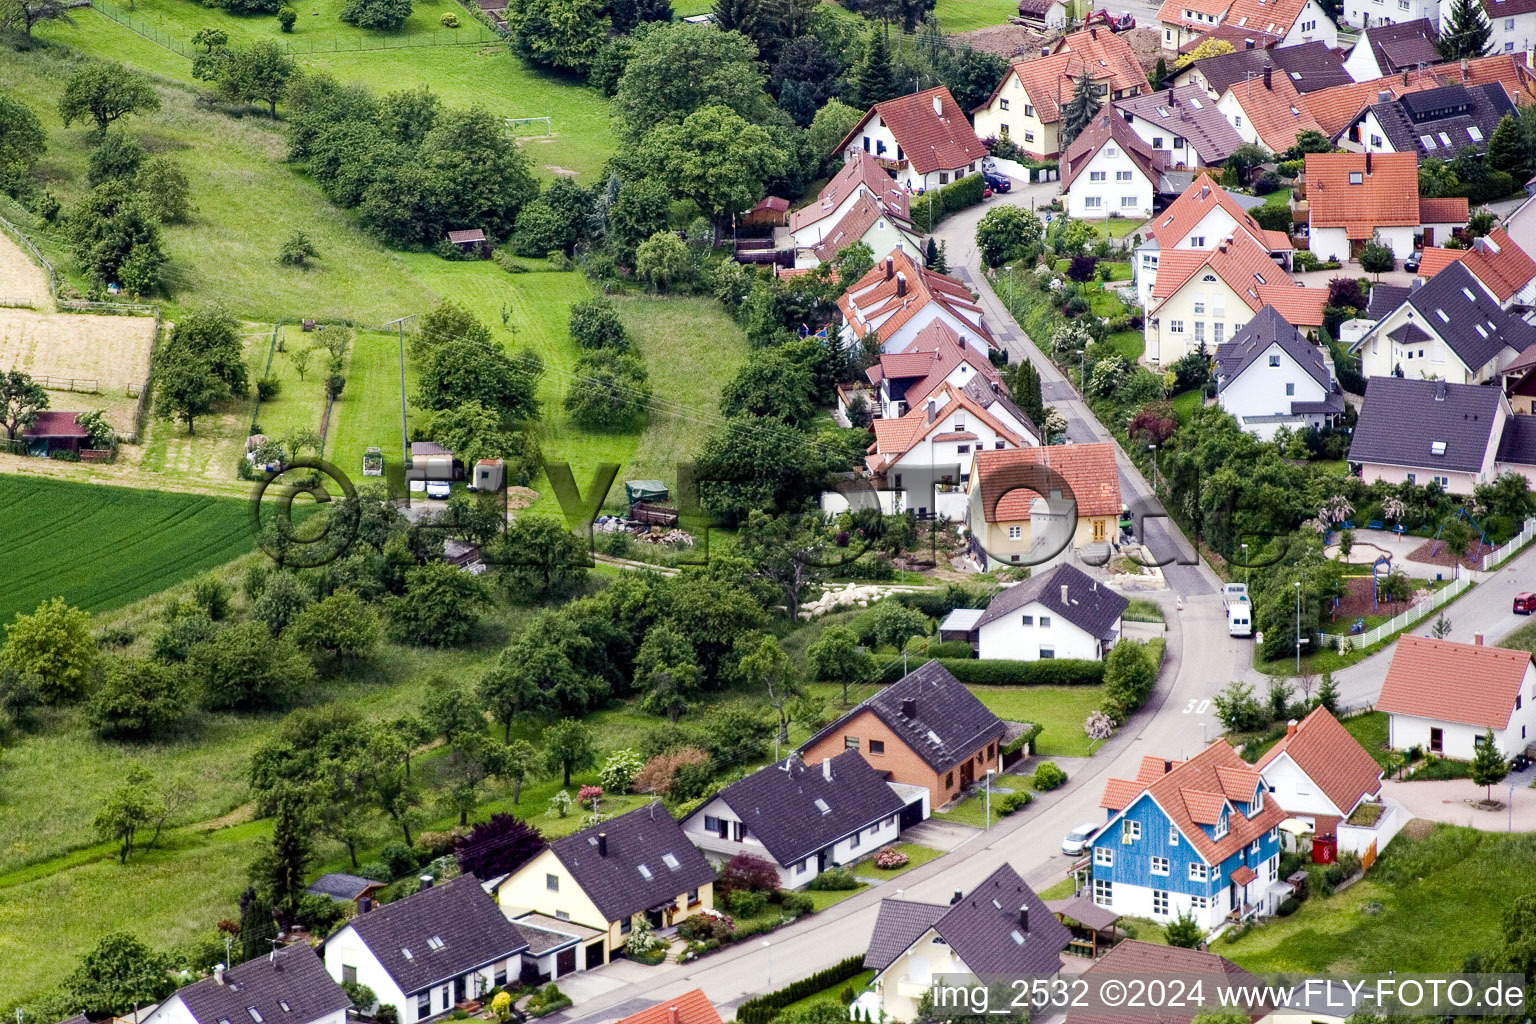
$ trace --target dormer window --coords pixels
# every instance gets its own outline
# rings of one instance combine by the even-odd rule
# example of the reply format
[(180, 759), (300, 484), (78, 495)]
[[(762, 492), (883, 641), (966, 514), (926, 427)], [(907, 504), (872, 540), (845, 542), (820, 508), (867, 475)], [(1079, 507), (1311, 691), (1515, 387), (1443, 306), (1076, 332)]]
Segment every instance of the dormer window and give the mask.
[(1363, 172), (1353, 171), (1348, 174), (1349, 183), (1356, 185), (1363, 184)]
[(1224, 809), (1217, 823), (1214, 828), (1214, 836), (1219, 839), (1225, 836), (1228, 832), (1228, 815)]
[(1264, 804), (1264, 791), (1261, 786), (1256, 792), (1251, 807), (1254, 815), (1262, 811)]

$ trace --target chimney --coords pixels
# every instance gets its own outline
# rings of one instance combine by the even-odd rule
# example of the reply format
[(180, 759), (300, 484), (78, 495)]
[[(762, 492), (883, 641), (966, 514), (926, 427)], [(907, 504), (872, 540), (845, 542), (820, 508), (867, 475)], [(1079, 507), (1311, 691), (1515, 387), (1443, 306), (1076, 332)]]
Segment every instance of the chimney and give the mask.
[(1365, 154), (1365, 163), (1364, 167), (1366, 176), (1372, 174), (1372, 155), (1368, 150)]
[(832, 781), (833, 775), (831, 761), (830, 757), (825, 757), (822, 762), (823, 776), (824, 780), (829, 782)]
[(675, 1004), (668, 1007), (668, 1014), (669, 1024), (680, 1024), (680, 1016), (678, 1007)]
[(956, 905), (961, 901), (963, 894), (961, 890), (954, 890), (950, 901), (950, 905)]
[(370, 897), (364, 896), (357, 900), (358, 914), (366, 914), (370, 912), (373, 905), (373, 901)]
[(1269, 65), (1264, 68), (1263, 81), (1265, 89), (1268, 90), (1272, 89), (1272, 69)]
[(1528, 69), (1536, 69), (1536, 47), (1527, 46), (1525, 53), (1525, 61)]
[(1408, 85), (1409, 79), (1409, 73), (1406, 68), (1402, 73), (1402, 83), (1404, 86)]
[(1392, 98), (1392, 93), (1388, 90), (1379, 90), (1377, 94), (1377, 101), (1380, 103), (1390, 102)]
[(1460, 60), (1460, 66), (1461, 74), (1464, 80), (1469, 71), (1469, 59), (1464, 57)]
[(1444, 401), (1448, 396), (1448, 385), (1446, 381), (1442, 380), (1436, 382), (1435, 392), (1434, 397), (1435, 401)]
[(896, 273), (896, 294), (899, 298), (905, 296), (907, 292), (907, 281), (904, 272)]
[(598, 833), (598, 852), (600, 857), (606, 857), (608, 852), (607, 847), (607, 836), (605, 832)]
[(943, 113), (943, 106), (941, 96), (937, 93), (932, 96), (933, 109), (936, 116), (942, 117)]
[(221, 963), (214, 965), (213, 976), (216, 983), (222, 987), (225, 983), (224, 979), (225, 965)]
[(424, 892), (432, 888), (434, 881), (433, 876), (425, 874), (419, 877), (419, 891)]
[(1484, 634), (1480, 632), (1474, 634), (1473, 639), (1474, 646), (1483, 646), (1484, 642)]
[(1165, 759), (1163, 763), (1163, 769), (1165, 774), (1171, 772), (1172, 768), (1172, 764), (1171, 760), (1167, 760)]
[(1063, 583), (1060, 587), (1061, 602), (1064, 606), (1069, 603), (1069, 589), (1068, 584)]
[(900, 709), (901, 715), (905, 718), (915, 718), (917, 712), (915, 699), (911, 698), (906, 698), (901, 701)]
[(1090, 28), (1090, 37), (1095, 40), (1097, 39), (1097, 28)]
[(1041, 56), (1046, 57), (1050, 56), (1050, 46), (1041, 46)]
[(1422, 277), (1415, 276), (1410, 283), (1410, 291), (1415, 291), (1423, 286), (1424, 280)]
[(1247, 51), (1255, 48), (1255, 41), (1251, 38), (1244, 38), (1244, 47)]
[(888, 254), (885, 260), (885, 267), (884, 278), (889, 281), (894, 273), (894, 258)]
[(1286, 734), (1288, 738), (1295, 735), (1298, 725), (1296, 719), (1292, 719), (1287, 722), (1287, 732)]
[(1027, 904), (1021, 904), (1019, 911), (1019, 926), (1021, 931), (1027, 933), (1029, 930), (1029, 909)]

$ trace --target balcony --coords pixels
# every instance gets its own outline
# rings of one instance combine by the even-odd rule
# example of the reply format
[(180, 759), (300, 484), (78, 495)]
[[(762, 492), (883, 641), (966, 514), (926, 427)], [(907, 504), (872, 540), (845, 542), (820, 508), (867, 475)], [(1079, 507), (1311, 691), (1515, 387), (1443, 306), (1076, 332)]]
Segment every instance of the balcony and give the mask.
[(894, 159), (884, 155), (876, 155), (874, 158), (878, 165), (888, 172), (894, 173), (903, 170), (908, 166), (909, 162), (905, 157)]

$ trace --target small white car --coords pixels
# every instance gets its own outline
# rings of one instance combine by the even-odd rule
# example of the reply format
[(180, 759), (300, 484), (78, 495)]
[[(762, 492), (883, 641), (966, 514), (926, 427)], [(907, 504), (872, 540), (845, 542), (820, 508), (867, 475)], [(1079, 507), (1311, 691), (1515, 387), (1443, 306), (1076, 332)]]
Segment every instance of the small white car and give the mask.
[(428, 481), (426, 487), (426, 493), (429, 499), (445, 499), (449, 497), (451, 489), (449, 482), (445, 481)]
[(1101, 827), (1101, 823), (1085, 823), (1074, 829), (1065, 836), (1061, 845), (1062, 852), (1068, 856), (1078, 856), (1082, 854), (1089, 848), (1089, 844)]

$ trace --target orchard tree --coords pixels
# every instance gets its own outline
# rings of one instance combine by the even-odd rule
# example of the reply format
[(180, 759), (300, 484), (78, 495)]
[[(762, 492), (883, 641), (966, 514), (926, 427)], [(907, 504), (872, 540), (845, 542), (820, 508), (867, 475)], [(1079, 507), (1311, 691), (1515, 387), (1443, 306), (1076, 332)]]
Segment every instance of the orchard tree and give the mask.
[(339, 16), (340, 21), (362, 28), (393, 31), (401, 27), (411, 16), (413, 8), (411, 0), (347, 0)]
[(812, 379), (808, 370), (777, 349), (759, 349), (749, 354), (747, 361), (721, 392), (720, 411), (727, 417), (747, 416), (779, 421), (791, 426), (800, 426), (810, 421), (816, 412)]
[(652, 398), (652, 389), (644, 363), (635, 355), (609, 350), (600, 350), (584, 354), (575, 366), (580, 381), (567, 394), (564, 405), (576, 424), (591, 430), (627, 430), (635, 428), (646, 417)]
[(191, 40), (194, 45), (203, 46), (206, 53), (210, 54), (217, 48), (222, 48), (228, 44), (228, 35), (224, 30), (211, 27), (205, 27), (195, 32)]
[(507, 419), (522, 420), (535, 418), (539, 412), (535, 389), (543, 371), (542, 359), (527, 349), (513, 357), (497, 347), (472, 341), (458, 341), (443, 344), (431, 350), (419, 373), (416, 400), (426, 410), (442, 410), (470, 401), (479, 402)]
[(690, 710), (702, 694), (702, 676), (693, 647), (681, 631), (673, 623), (661, 622), (649, 629), (635, 659), (634, 689), (642, 695), (640, 707), (647, 712), (665, 714), (675, 726), (683, 714)]
[(286, 631), (288, 636), (301, 650), (337, 661), (365, 657), (376, 647), (380, 632), (378, 620), (371, 607), (350, 589), (340, 589), (321, 600), (308, 605), (294, 615)]
[(0, 423), (6, 428), (8, 440), (15, 442), (18, 433), (22, 433), (34, 423), (40, 413), (48, 408), (49, 397), (44, 389), (35, 383), (31, 376), (19, 370), (13, 369), (0, 374)]
[(786, 166), (785, 157), (766, 128), (749, 122), (726, 105), (714, 104), (690, 113), (680, 124), (662, 124), (647, 134), (641, 144), (642, 159), (668, 182), (676, 195), (693, 200), (719, 224), (755, 203), (764, 191), (766, 182), (784, 173)]
[[(120, 64), (92, 60), (81, 63), (71, 75), (59, 100), (59, 112), (66, 128), (77, 120), (93, 120), (98, 141), (104, 138), (109, 124), (125, 116), (158, 111), (161, 105), (159, 96), (147, 77)], [(11, 3), (30, 6), (39, 0), (7, 0)]]
[(103, 936), (81, 960), (79, 966), (62, 981), (70, 1006), (93, 1018), (99, 1019), (129, 1014), (139, 1007), (161, 1002), (177, 988), (171, 958), (155, 952), (127, 932), (113, 932)]
[(493, 346), (494, 342), (490, 330), (464, 306), (451, 300), (444, 300), (420, 318), (417, 332), (408, 345), (413, 358), (423, 359), (436, 349), (446, 344), (458, 342), (471, 342), (485, 346)]
[(214, 709), (257, 710), (283, 706), (313, 685), (315, 676), (312, 664), (286, 637), (274, 638), (265, 624), (253, 621), (222, 627), (210, 639), (194, 645), (187, 654), (188, 679), (200, 687), (205, 706)]
[(155, 371), (155, 408), (157, 415), (164, 419), (181, 419), (186, 425), (189, 436), (195, 433), (195, 420), (211, 411), (216, 404), (231, 397), (228, 385), (216, 372), (208, 358), (188, 352), (174, 352), (168, 350), (159, 357)]
[[(632, 346), (613, 300), (603, 296), (597, 296), (573, 303), (568, 320), (571, 335), (579, 347), (585, 349), (606, 349), (626, 351)], [(624, 193), (622, 186), (619, 194), (621, 202)]]
[(130, 764), (122, 775), (123, 781), (113, 790), (93, 821), (93, 827), (102, 838), (118, 842), (119, 863), (124, 865), (133, 854), (137, 833), (165, 815), (165, 804), (154, 776), (147, 768), (139, 764)]
[(36, 114), (20, 100), (8, 95), (0, 95), (0, 187), (16, 188), (23, 183), (46, 149), (47, 136)]
[(489, 601), (489, 593), (482, 579), (445, 562), (433, 562), (407, 570), (405, 574), (405, 594), (387, 598), (385, 604), (389, 619), (388, 634), (397, 641), (422, 646), (459, 646), (466, 642), (483, 606)]
[(76, 700), (85, 694), (94, 678), (98, 659), (96, 644), (90, 632), (91, 614), (68, 605), (61, 596), (39, 603), (32, 615), (17, 613), (13, 622), (5, 627), (6, 643), (0, 649), (0, 667), (37, 680), (40, 698), (44, 703), (61, 704)]
[(596, 750), (590, 728), (581, 721), (573, 718), (566, 718), (548, 728), (544, 733), (545, 751), (545, 767), (551, 772), (558, 772), (563, 776), (563, 786), (570, 787), (572, 772), (593, 767), (596, 763)]
[(206, 360), (212, 372), (226, 384), (230, 393), (237, 396), (245, 396), (249, 390), (248, 370), (239, 334), (239, 321), (221, 305), (198, 307), (188, 312), (177, 321), (168, 338), (166, 349), (173, 354), (190, 354)]
[(0, 0), (0, 29), (10, 32), (20, 32), (23, 38), (23, 48), (29, 49), (33, 43), (32, 30), (35, 25), (48, 21), (59, 21), (74, 27), (75, 22), (70, 13), (70, 5), (62, 0)]
[(191, 211), (190, 198), (190, 185), (185, 173), (175, 161), (165, 156), (152, 156), (141, 164), (134, 178), (134, 187), (141, 195), (147, 210), (163, 223), (183, 223)]
[(498, 575), (517, 600), (537, 600), (572, 590), (586, 579), (590, 559), (583, 542), (557, 517), (524, 513), (516, 517), (496, 543), (492, 553)]
[(864, 683), (876, 677), (873, 657), (859, 645), (857, 633), (845, 626), (829, 626), (807, 649), (806, 654), (813, 674), (819, 680), (841, 684), (843, 706), (849, 705), (848, 689), (850, 684)]
[(559, 706), (558, 694), (580, 687), (579, 670), (558, 646), (546, 642), (546, 638), (530, 630), (524, 630), (518, 634), (500, 654), (495, 665), (481, 678), (477, 688), (478, 698), (503, 727), (503, 743), (511, 743), (511, 727), (518, 718), (541, 716), (555, 712)]
[(780, 744), (787, 744), (790, 717), (787, 710), (789, 703), (804, 694), (792, 665), (775, 636), (763, 636), (740, 660), (739, 671), (750, 687), (762, 690), (778, 715)]
[(663, 230), (655, 233), (636, 248), (635, 274), (650, 284), (655, 291), (664, 291), (675, 281), (683, 280), (688, 276), (691, 266), (691, 255), (685, 243), (670, 231)]
[(180, 671), (173, 666), (147, 659), (116, 657), (107, 662), (102, 683), (91, 697), (89, 713), (93, 727), (102, 736), (141, 739), (164, 735), (174, 730), (186, 717), (190, 709), (190, 697)]
[(298, 73), (298, 65), (281, 45), (271, 39), (258, 39), (249, 49), (234, 52), (233, 81), (242, 98), (267, 104), (271, 120), (277, 120), (276, 106)]
[(117, 282), (134, 295), (151, 292), (159, 286), (161, 269), (165, 261), (158, 222), (145, 199), (127, 182), (112, 179), (93, 189), (70, 213), (67, 230), (77, 262), (95, 285)]

